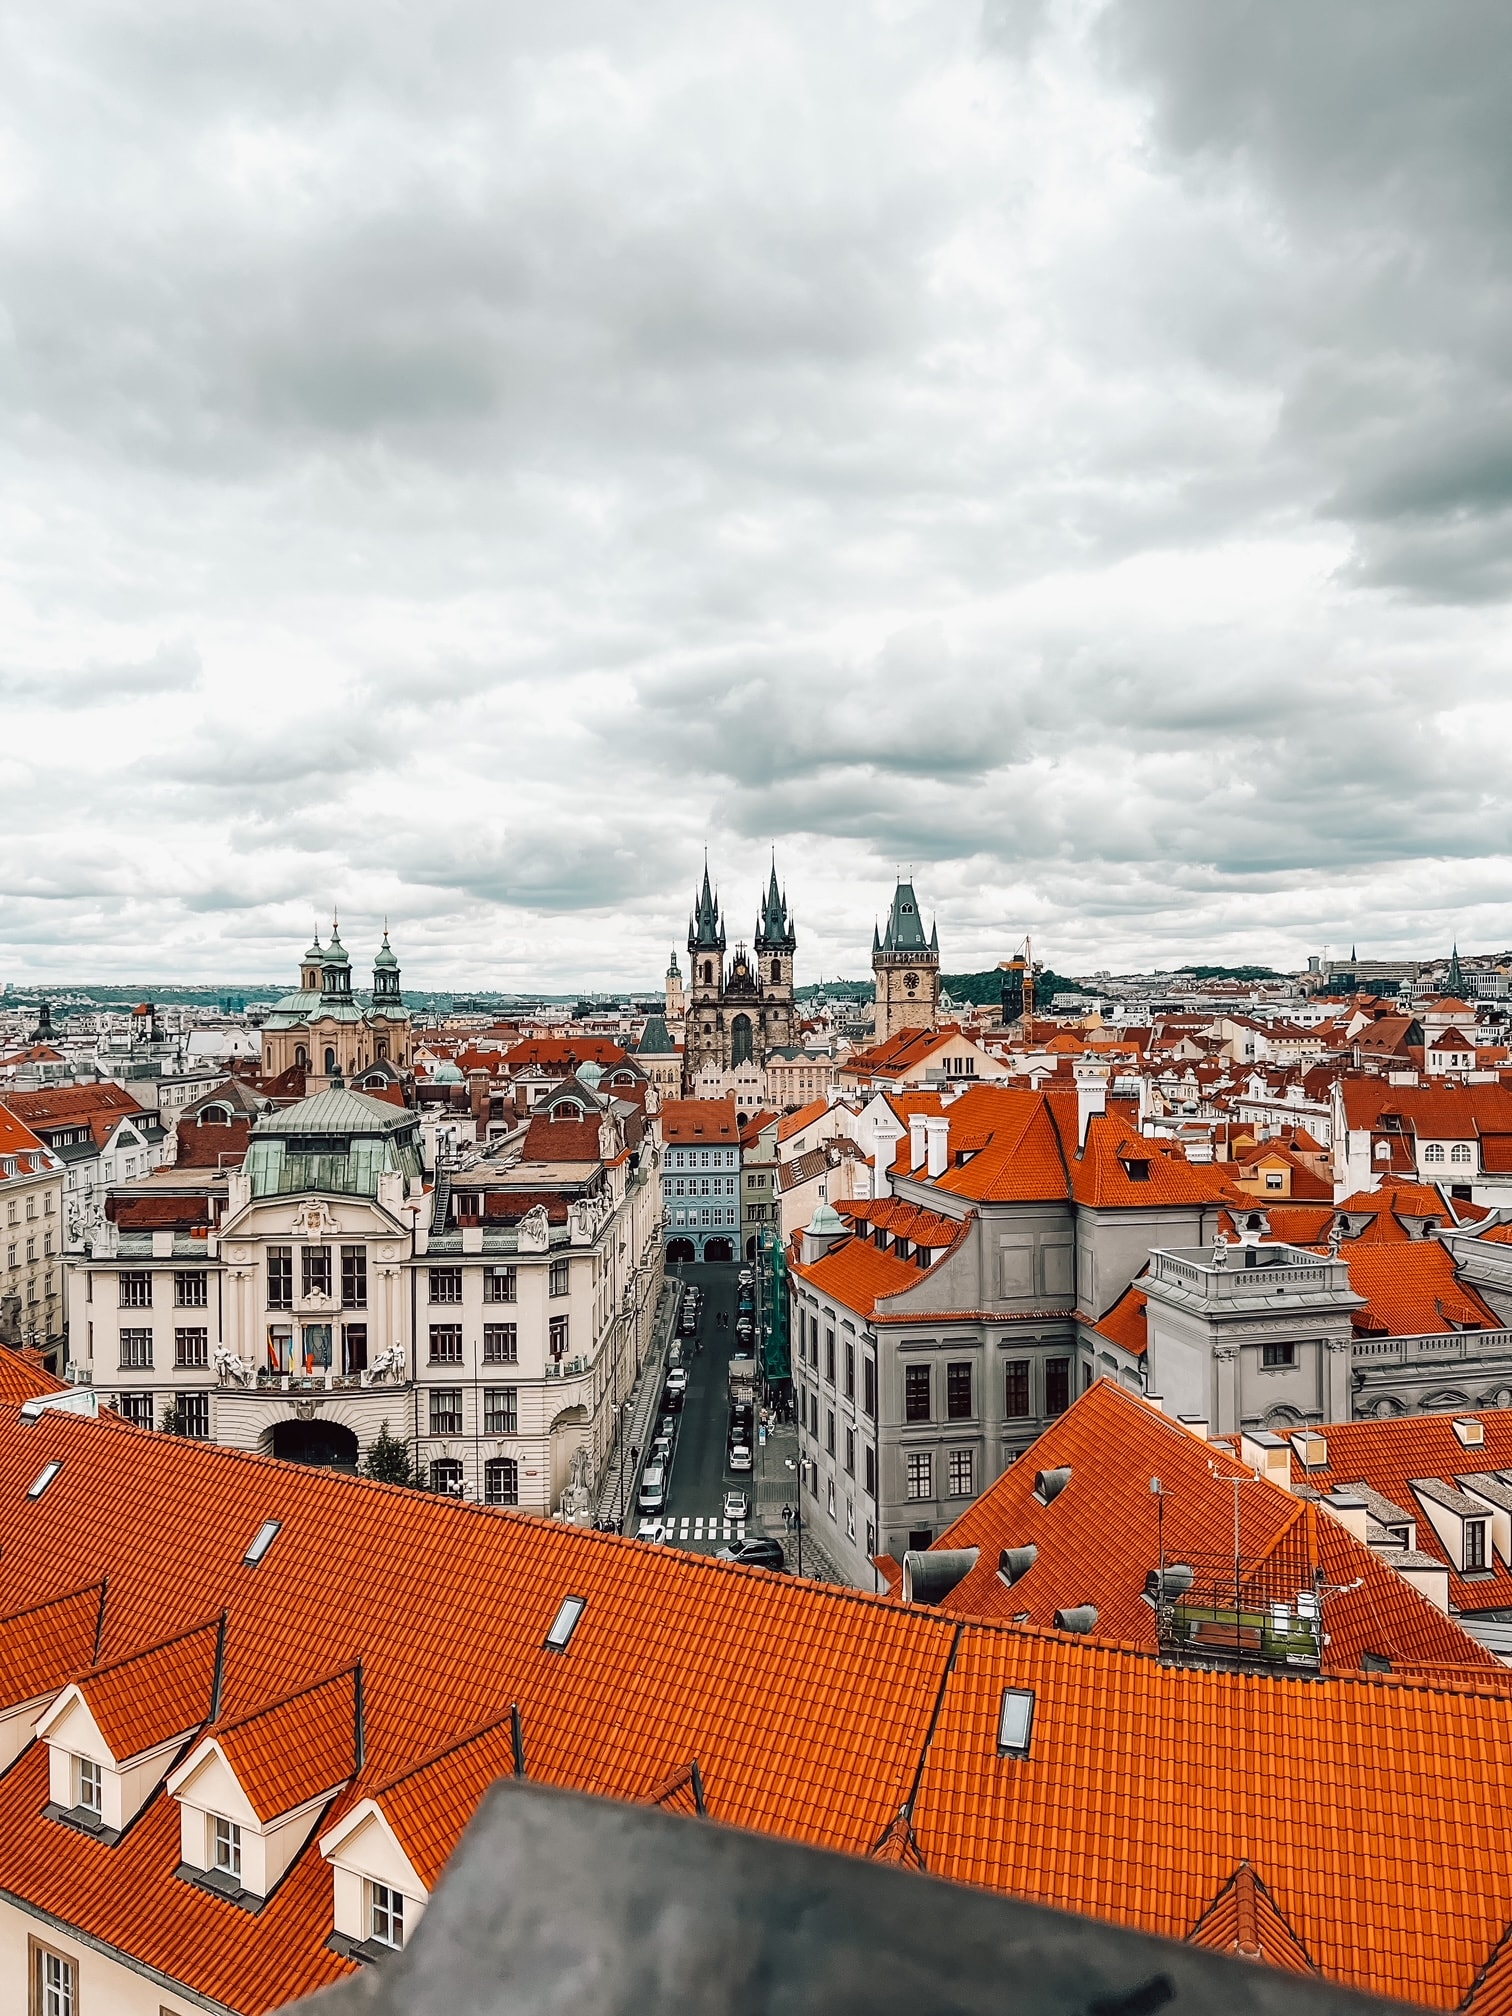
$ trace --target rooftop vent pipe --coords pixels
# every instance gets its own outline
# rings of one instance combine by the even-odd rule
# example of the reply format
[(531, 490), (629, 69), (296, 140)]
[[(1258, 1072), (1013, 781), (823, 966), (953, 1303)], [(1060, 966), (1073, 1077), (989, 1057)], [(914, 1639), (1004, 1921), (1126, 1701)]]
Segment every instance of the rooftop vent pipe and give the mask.
[(1098, 1621), (1098, 1612), (1095, 1606), (1088, 1604), (1057, 1610), (1054, 1614), (1055, 1627), (1068, 1632), (1085, 1634), (1094, 1630)]
[(1038, 1547), (1031, 1543), (1020, 1547), (1001, 1550), (999, 1561), (999, 1576), (1010, 1587), (1025, 1575), (1034, 1565), (1038, 1556)]
[(1161, 1569), (1152, 1569), (1147, 1576), (1145, 1594), (1152, 1602), (1160, 1600), (1162, 1593), (1167, 1600), (1179, 1599), (1189, 1591), (1194, 1581), (1194, 1569), (1185, 1563), (1172, 1563)]
[(980, 1549), (972, 1547), (967, 1549), (923, 1551), (909, 1550), (903, 1556), (903, 1599), (905, 1603), (936, 1603), (952, 1592), (977, 1563)]
[(1035, 1491), (1041, 1502), (1048, 1505), (1062, 1492), (1071, 1479), (1072, 1471), (1070, 1466), (1038, 1472), (1035, 1481)]

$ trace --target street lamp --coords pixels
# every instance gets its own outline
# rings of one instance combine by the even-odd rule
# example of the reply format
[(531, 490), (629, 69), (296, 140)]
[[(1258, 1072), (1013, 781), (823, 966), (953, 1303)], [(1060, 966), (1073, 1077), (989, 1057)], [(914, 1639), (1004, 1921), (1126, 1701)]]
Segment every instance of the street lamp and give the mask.
[[(803, 1528), (802, 1499), (803, 1478), (800, 1473), (797, 1478), (796, 1499), (792, 1521), (792, 1529), (796, 1531), (797, 1541), (797, 1573), (802, 1576), (802, 1532)], [(800, 1466), (794, 1459), (784, 1458), (784, 1465), (791, 1471), (798, 1471)]]

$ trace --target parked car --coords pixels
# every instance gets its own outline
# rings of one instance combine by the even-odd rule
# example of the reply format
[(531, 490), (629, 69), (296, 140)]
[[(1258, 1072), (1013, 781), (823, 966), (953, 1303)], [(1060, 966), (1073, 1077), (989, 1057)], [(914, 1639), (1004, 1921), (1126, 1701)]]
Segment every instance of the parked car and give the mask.
[(685, 1394), (688, 1381), (687, 1369), (680, 1365), (672, 1367), (667, 1376), (667, 1389), (668, 1393), (675, 1391), (681, 1394)]
[(744, 1523), (749, 1515), (749, 1500), (746, 1492), (736, 1489), (732, 1489), (725, 1492), (723, 1504), (723, 1518), (730, 1521)]
[(667, 1529), (662, 1519), (652, 1517), (640, 1519), (636, 1538), (656, 1544), (664, 1544), (667, 1537)]
[(665, 1410), (671, 1413), (679, 1413), (683, 1407), (685, 1395), (685, 1389), (681, 1387), (674, 1388), (669, 1385), (663, 1394), (662, 1405)]
[(661, 1511), (665, 1501), (665, 1469), (661, 1464), (653, 1463), (647, 1465), (642, 1477), (638, 1495), (638, 1505), (642, 1513), (655, 1513)]
[(753, 1466), (751, 1449), (748, 1442), (732, 1439), (729, 1448), (729, 1468), (734, 1472), (750, 1472)]
[(784, 1550), (778, 1541), (764, 1538), (749, 1538), (718, 1549), (715, 1558), (744, 1565), (757, 1566), (773, 1570), (784, 1570), (786, 1566)]

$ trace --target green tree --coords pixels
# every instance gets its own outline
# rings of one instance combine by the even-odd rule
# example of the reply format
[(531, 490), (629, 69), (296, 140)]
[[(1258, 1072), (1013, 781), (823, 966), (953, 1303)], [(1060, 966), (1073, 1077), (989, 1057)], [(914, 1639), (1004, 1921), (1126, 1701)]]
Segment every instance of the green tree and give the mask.
[(385, 1418), (362, 1463), (363, 1474), (376, 1481), (408, 1486), (415, 1482), (407, 1448), (404, 1442), (393, 1436)]

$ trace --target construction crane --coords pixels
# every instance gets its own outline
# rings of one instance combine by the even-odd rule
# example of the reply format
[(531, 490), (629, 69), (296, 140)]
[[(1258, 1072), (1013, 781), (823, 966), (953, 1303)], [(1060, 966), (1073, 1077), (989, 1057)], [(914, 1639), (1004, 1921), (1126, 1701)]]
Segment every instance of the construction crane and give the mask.
[(999, 969), (1004, 975), (1002, 986), (1002, 1015), (1005, 1025), (1021, 1015), (1026, 1039), (1032, 1043), (1034, 1030), (1033, 1016), (1035, 996), (1034, 966), (1031, 940), (1027, 935), (1020, 949), (1011, 959), (1000, 963)]

